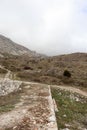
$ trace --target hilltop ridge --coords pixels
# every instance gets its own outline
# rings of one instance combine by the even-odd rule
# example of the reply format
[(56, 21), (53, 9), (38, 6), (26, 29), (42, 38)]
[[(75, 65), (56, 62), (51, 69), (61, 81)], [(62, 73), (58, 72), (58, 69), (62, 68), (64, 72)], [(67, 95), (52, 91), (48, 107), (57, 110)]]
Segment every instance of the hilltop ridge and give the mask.
[(34, 56), (40, 56), (40, 54), (35, 52), (36, 51), (31, 51), (31, 50), (25, 47), (14, 42), (10, 39), (2, 35), (0, 35), (0, 55), (2, 58), (4, 54), (9, 54), (18, 56), (22, 55), (26, 55), (25, 54), (31, 57)]

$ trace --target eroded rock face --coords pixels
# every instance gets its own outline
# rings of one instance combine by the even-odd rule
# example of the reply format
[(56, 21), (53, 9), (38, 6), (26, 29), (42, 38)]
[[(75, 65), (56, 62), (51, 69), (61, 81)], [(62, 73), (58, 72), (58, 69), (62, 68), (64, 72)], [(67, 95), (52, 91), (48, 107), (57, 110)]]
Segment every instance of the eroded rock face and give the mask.
[(0, 96), (6, 95), (12, 92), (17, 91), (20, 86), (22, 82), (20, 81), (12, 80), (12, 75), (11, 71), (10, 71), (6, 69), (2, 66), (0, 66), (0, 68), (2, 68), (7, 71), (7, 73), (4, 78), (1, 78), (0, 81)]
[(15, 81), (8, 79), (9, 80), (5, 82), (1, 81), (0, 84), (0, 96), (6, 95), (12, 92), (17, 91), (21, 84), (21, 81)]
[[(40, 56), (40, 54), (39, 54), (34, 51), (32, 51), (25, 47), (14, 42), (8, 38), (2, 35), (0, 35), (0, 53), (7, 54), (18, 55), (19, 56), (25, 54), (29, 55), (30, 57), (34, 56), (38, 57), (36, 56)], [(1, 54), (0, 56), (2, 56)]]

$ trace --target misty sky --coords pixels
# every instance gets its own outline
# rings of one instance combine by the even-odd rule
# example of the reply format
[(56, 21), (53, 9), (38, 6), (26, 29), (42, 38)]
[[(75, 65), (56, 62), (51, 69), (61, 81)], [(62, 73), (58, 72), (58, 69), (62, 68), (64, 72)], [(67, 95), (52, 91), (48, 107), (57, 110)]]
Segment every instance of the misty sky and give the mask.
[(49, 55), (54, 55), (67, 53), (76, 52), (87, 52), (87, 0), (0, 0), (0, 34), (2, 34), (10, 38), (14, 41), (18, 43), (27, 47), (32, 50), (36, 50), (37, 52), (42, 53)]

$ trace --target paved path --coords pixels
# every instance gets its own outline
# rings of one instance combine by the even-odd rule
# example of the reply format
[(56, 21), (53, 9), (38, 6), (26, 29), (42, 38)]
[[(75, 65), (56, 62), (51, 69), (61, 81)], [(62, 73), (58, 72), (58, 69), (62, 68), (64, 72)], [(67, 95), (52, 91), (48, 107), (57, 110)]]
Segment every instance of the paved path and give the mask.
[(19, 103), (15, 105), (15, 109), (10, 112), (0, 115), (0, 129), (3, 129), (11, 127), (12, 128), (8, 130), (13, 130), (15, 127), (15, 130), (28, 130), (26, 129), (33, 130), (57, 130), (57, 126), (53, 103), (50, 88), (50, 86), (48, 85), (39, 84), (27, 83), (28, 84), (24, 84), (23, 89), (21, 95), (20, 101)]

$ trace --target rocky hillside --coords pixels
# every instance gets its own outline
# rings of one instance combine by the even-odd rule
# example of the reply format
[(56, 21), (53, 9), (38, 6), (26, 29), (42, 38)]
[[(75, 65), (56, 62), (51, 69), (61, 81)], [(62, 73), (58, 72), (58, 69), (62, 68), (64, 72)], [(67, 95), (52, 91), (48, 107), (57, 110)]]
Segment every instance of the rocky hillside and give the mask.
[[(15, 43), (9, 39), (5, 37), (0, 35), (0, 65), (5, 66), (5, 68), (6, 68), (15, 73), (17, 77), (23, 80), (33, 81), (38, 82), (49, 84), (62, 85), (64, 84), (69, 85), (79, 86), (83, 87), (87, 89), (87, 53), (76, 53), (64, 55), (49, 57), (43, 57), (42, 59), (42, 55), (41, 55), (26, 48)], [(64, 73), (67, 73), (68, 70), (68, 75)], [(9, 56), (7, 55), (8, 53), (9, 55)], [(3, 56), (4, 54), (4, 58)]]
[[(87, 53), (76, 53), (72, 54), (64, 55), (51, 57), (40, 59), (24, 59), (24, 61), (22, 61), (22, 63), (19, 68), (22, 70), (18, 73), (19, 78), (20, 77), (26, 79), (40, 82), (49, 84), (53, 84), (62, 85), (62, 84), (78, 86), (84, 86), (86, 89), (87, 83)], [(66, 74), (67, 73), (69, 74)]]
[(2, 56), (6, 54), (19, 55), (17, 56), (21, 55), (26, 54), (30, 56), (30, 57), (33, 56), (39, 56), (39, 54), (37, 54), (37, 53), (26, 48), (13, 42), (13, 41), (8, 38), (4, 36), (0, 35), (0, 57), (4, 57)]

